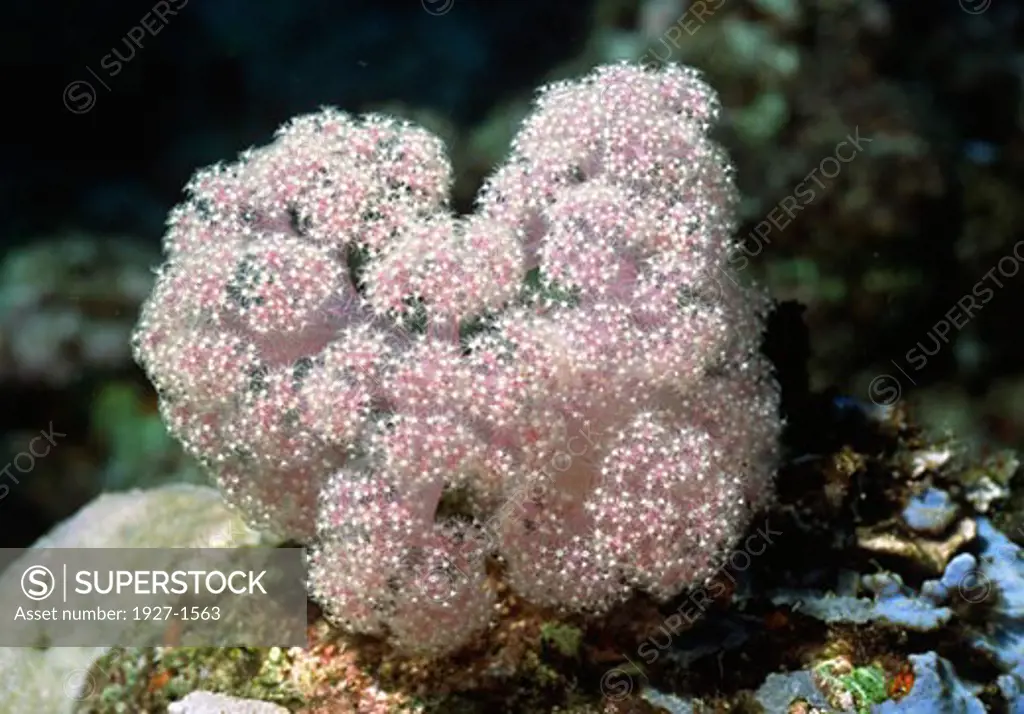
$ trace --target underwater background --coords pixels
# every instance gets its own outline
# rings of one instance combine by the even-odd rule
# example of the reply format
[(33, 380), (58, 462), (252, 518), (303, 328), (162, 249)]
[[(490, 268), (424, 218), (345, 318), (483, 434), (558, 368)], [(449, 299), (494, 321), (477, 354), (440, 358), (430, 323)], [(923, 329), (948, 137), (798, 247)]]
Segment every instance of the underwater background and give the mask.
[[(351, 113), (383, 112), (412, 120), (445, 139), (454, 168), (453, 205), (468, 213), (483, 179), (504, 157), (538, 87), (619, 60), (696, 66), (719, 93), (725, 111), (716, 135), (735, 163), (742, 197), (735, 272), (766, 286), (777, 305), (764, 348), (777, 367), (788, 425), (775, 522), (785, 535), (761, 561), (737, 572), (729, 601), (666, 647), (644, 648), (669, 610), (625, 611), (600, 627), (527, 613), (522, 654), (504, 678), (458, 673), (465, 660), (416, 683), (426, 694), (406, 697), (410, 678), (383, 653), (323, 665), (349, 684), (287, 693), (256, 652), (232, 653), (256, 663), (215, 681), (222, 664), (196, 663), (172, 649), (145, 664), (145, 682), (132, 668), (155, 652), (102, 654), (78, 692), (31, 711), (161, 711), (196, 689), (271, 700), (286, 711), (738, 711), (1024, 712), (1024, 489), (1017, 456), (1024, 446), (1024, 6), (1009, 0), (416, 0), (265, 2), (234, 0), (161, 0), (155, 4), (94, 0), (88, 3), (16, 3), (4, 9), (6, 135), (0, 175), (0, 400), (0, 548), (27, 548), (102, 494), (206, 482), (206, 477), (165, 430), (150, 381), (131, 358), (130, 336), (159, 266), (165, 219), (194, 171), (266, 142), (288, 118), (330, 105)], [(25, 696), (47, 689), (46, 675), (0, 681)], [(50, 438), (42, 458), (26, 446), (41, 432)], [(337, 691), (373, 688), (381, 696), (344, 699)], [(978, 596), (979, 578), (994, 595)]]

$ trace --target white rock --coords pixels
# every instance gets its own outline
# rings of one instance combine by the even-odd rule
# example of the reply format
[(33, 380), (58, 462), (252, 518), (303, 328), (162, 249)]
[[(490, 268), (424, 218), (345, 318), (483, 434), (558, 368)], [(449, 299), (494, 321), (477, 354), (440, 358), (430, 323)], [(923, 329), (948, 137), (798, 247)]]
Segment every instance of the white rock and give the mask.
[[(185, 484), (175, 484), (152, 489), (101, 495), (35, 543), (31, 548), (115, 548), (233, 547), (260, 543), (260, 535), (246, 527), (238, 517), (226, 507), (218, 492), (210, 487)], [(89, 666), (107, 650), (102, 647), (77, 647), (41, 649), (0, 647), (0, 714), (63, 714), (71, 711), (76, 701), (89, 695), (96, 684), (89, 679)], [(30, 551), (9, 566), (12, 573), (24, 569), (31, 559)], [(0, 610), (0, 618), (13, 616), (4, 610)], [(277, 708), (252, 712), (278, 712)]]
[(276, 704), (232, 697), (224, 695), (201, 691), (197, 691), (189, 694), (183, 699), (171, 704), (168, 709), (168, 714), (288, 714), (288, 710)]

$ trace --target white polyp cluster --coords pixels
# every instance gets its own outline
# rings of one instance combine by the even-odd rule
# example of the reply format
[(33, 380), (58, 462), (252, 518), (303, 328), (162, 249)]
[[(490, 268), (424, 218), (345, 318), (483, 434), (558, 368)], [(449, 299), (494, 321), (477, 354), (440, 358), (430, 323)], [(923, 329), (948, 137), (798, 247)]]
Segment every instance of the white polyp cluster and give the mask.
[(505, 163), (486, 181), (472, 216), (457, 216), (447, 207), (451, 172), (441, 141), (421, 128), (380, 115), (357, 118), (329, 109), (290, 121), (270, 145), (245, 152), (236, 163), (200, 170), (188, 185), (188, 199), (171, 213), (165, 244), (167, 259), (136, 332), (135, 353), (159, 390), (163, 413), (172, 432), (213, 472), (223, 492), (253, 523), (311, 545), (310, 591), (334, 620), (354, 631), (384, 636), (405, 650), (437, 654), (459, 647), (492, 618), (496, 576), (537, 604), (599, 614), (639, 590), (664, 600), (705, 579), (770, 495), (780, 432), (777, 386), (759, 349), (767, 297), (727, 273), (737, 196), (727, 156), (707, 135), (719, 112), (715, 94), (693, 70), (673, 66), (655, 71), (621, 63), (543, 88)]

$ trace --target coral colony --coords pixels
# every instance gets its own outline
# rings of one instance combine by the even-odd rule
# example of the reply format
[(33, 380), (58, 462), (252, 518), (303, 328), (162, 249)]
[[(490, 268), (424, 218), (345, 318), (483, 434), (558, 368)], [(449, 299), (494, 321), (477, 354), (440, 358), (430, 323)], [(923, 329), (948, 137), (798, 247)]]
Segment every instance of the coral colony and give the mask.
[(472, 215), (454, 215), (448, 204), (451, 170), (442, 141), (423, 129), (385, 115), (353, 116), (329, 109), (291, 120), (268, 146), (246, 151), (236, 163), (200, 170), (187, 186), (188, 199), (171, 213), (165, 244), (166, 259), (135, 336), (135, 354), (157, 387), (168, 427), (214, 475), (225, 497), (255, 524), (310, 545), (310, 593), (338, 623), (355, 632), (383, 635), (402, 650), (438, 655), (458, 647), (491, 619), (497, 578), (533, 604), (597, 614), (640, 590), (664, 600), (706, 579), (770, 495), (781, 427), (777, 386), (759, 349), (767, 297), (726, 277), (737, 195), (728, 158), (707, 135), (720, 110), (716, 95), (694, 70), (673, 66), (657, 71), (619, 63), (543, 88), (505, 163), (485, 182)]

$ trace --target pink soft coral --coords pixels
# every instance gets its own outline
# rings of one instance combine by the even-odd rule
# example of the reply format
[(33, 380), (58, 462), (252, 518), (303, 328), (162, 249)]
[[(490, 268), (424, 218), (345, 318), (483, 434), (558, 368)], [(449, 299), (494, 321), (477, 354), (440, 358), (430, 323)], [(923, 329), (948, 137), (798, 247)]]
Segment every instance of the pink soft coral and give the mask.
[(136, 334), (136, 355), (156, 383), (169, 427), (214, 473), (226, 497), (255, 523), (312, 545), (311, 592), (333, 616), (357, 631), (389, 635), (406, 649), (438, 653), (458, 646), (488, 621), (494, 596), (484, 562), (499, 556), (509, 585), (535, 603), (599, 612), (639, 589), (665, 599), (703, 579), (770, 493), (780, 429), (777, 387), (758, 351), (766, 296), (723, 277), (731, 242), (736, 194), (727, 157), (706, 135), (718, 113), (717, 97), (693, 70), (676, 67), (653, 71), (625, 64), (599, 68), (582, 80), (546, 86), (517, 138), (510, 158), (486, 183), (473, 216), (455, 216), (446, 205), (451, 174), (441, 141), (419, 128), (381, 116), (354, 118), (331, 109), (297, 119), (280, 130), (274, 144), (245, 153), (237, 163), (200, 171), (188, 186), (189, 199), (172, 213), (165, 243), (167, 259)]

